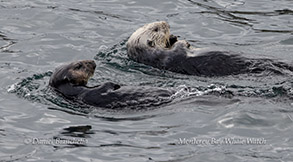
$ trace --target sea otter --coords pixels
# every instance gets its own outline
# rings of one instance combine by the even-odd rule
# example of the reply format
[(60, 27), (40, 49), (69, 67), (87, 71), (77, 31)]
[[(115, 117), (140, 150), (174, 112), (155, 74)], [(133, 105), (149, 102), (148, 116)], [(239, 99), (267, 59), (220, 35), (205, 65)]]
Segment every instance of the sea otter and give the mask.
[(49, 85), (64, 96), (69, 99), (80, 102), (97, 107), (117, 109), (118, 108), (127, 108), (134, 109), (146, 107), (157, 106), (170, 102), (171, 102), (171, 96), (175, 93), (174, 91), (160, 88), (146, 87), (122, 86), (111, 82), (107, 82), (103, 84), (98, 86), (90, 87), (86, 86), (89, 79), (94, 73), (96, 66), (95, 62), (92, 60), (84, 60), (71, 63), (57, 68), (50, 78)]
[(131, 36), (127, 42), (127, 53), (129, 57), (135, 61), (161, 69), (184, 74), (202, 76), (219, 76), (234, 75), (244, 73), (260, 73), (264, 71), (271, 71), (280, 74), (284, 69), (293, 70), (292, 66), (279, 62), (275, 62), (269, 59), (254, 59), (245, 57), (225, 51), (214, 51), (191, 47), (187, 41), (183, 40), (178, 40), (176, 36), (170, 34), (170, 27), (168, 23), (164, 21), (160, 21), (144, 25), (144, 26), (136, 30)]

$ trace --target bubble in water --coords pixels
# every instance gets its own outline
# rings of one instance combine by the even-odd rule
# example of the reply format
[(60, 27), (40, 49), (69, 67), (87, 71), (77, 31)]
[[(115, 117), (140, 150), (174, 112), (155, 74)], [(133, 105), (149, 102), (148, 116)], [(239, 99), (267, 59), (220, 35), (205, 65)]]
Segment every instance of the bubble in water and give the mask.
[(177, 89), (176, 87), (176, 93), (171, 96), (172, 99), (179, 98), (183, 98), (193, 95), (199, 96), (203, 94), (201, 91), (194, 89), (189, 88), (185, 85), (180, 85), (180, 87), (179, 85)]
[(105, 45), (101, 45), (98, 50), (101, 51), (105, 51), (109, 48)]
[(15, 92), (16, 88), (17, 90), (17, 85), (16, 84), (12, 84), (7, 90), (8, 93), (12, 93)]

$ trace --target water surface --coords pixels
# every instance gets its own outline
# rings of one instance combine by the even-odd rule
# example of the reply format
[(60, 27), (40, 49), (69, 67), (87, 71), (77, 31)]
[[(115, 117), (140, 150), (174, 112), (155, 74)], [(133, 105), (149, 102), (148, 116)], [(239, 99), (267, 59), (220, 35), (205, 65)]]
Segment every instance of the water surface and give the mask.
[[(109, 1), (77, 0), (58, 1), (52, 0), (43, 1), (39, 0), (0, 0), (0, 79), (0, 161), (275, 161), (290, 161), (293, 157), (292, 76), (291, 71), (284, 75), (273, 75), (269, 73), (254, 75), (249, 74), (216, 78), (208, 78), (182, 75), (163, 71), (131, 61), (126, 55), (125, 43), (130, 35), (138, 28), (146, 23), (164, 19), (170, 24), (172, 33), (190, 42), (197, 47), (220, 48), (231, 51), (240, 52), (247, 57), (260, 58), (270, 58), (292, 64), (293, 38), (293, 5), (291, 0), (260, 0), (256, 1), (234, 0), (197, 0), (147, 1), (113, 0)], [(112, 111), (78, 105), (57, 95), (47, 87), (49, 78), (56, 67), (62, 64), (81, 59), (95, 59), (97, 66), (94, 77), (89, 81), (89, 86), (109, 81), (125, 85), (150, 86), (169, 88), (177, 88), (179, 93), (175, 101), (162, 107), (138, 111)], [(188, 96), (192, 92), (197, 95)]]

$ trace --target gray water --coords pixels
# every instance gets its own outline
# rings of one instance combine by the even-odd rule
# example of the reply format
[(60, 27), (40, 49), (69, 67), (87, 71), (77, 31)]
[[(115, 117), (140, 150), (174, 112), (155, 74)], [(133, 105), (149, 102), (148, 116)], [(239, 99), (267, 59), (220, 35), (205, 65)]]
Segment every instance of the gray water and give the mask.
[[(130, 35), (138, 28), (144, 24), (159, 20), (166, 20), (171, 25), (171, 33), (189, 41), (195, 47), (220, 48), (231, 51), (240, 52), (247, 57), (260, 58), (269, 58), (291, 63), (293, 59), (293, 0), (183, 0), (161, 1), (99, 0), (68, 0), (64, 1), (50, 0), (0, 0), (0, 7), (0, 104), (0, 161), (175, 161), (273, 161), (293, 161), (293, 141), (292, 72), (287, 72), (285, 76), (267, 73), (256, 75), (247, 74), (216, 78), (208, 78), (182, 75), (163, 71), (131, 61), (126, 55), (125, 43)], [(48, 88), (48, 80), (54, 69), (59, 65), (81, 59), (95, 59), (97, 66), (94, 77), (89, 81), (89, 85), (95, 85), (108, 81), (126, 85), (149, 86), (178, 89), (178, 95), (173, 103), (157, 108), (137, 111), (122, 111), (106, 110), (78, 105), (57, 95)]]

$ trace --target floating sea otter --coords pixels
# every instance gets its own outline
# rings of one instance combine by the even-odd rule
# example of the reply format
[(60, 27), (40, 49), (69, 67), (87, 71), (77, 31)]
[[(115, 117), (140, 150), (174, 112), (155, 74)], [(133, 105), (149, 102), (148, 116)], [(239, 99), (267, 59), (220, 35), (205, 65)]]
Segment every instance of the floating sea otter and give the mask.
[(207, 76), (221, 76), (245, 73), (259, 73), (268, 70), (277, 73), (281, 73), (285, 69), (292, 71), (293, 70), (292, 66), (279, 62), (275, 62), (269, 59), (252, 59), (243, 57), (239, 55), (224, 51), (206, 51), (205, 49), (193, 48), (186, 40), (177, 40), (177, 36), (170, 35), (170, 27), (168, 23), (164, 21), (160, 21), (144, 25), (144, 26), (136, 30), (131, 36), (127, 42), (127, 53), (129, 57), (135, 61), (157, 68), (190, 75)]
[(105, 83), (101, 85), (93, 87), (87, 87), (86, 85), (90, 77), (93, 76), (96, 65), (94, 61), (90, 60), (84, 60), (71, 63), (60, 67), (55, 70), (50, 79), (49, 85), (59, 92), (67, 98), (84, 103), (90, 105), (98, 107), (117, 109), (118, 108), (130, 108), (135, 109), (145, 107), (158, 106), (171, 101), (171, 97), (174, 93), (174, 91), (165, 89), (148, 87), (121, 86), (117, 84), (110, 82)]

